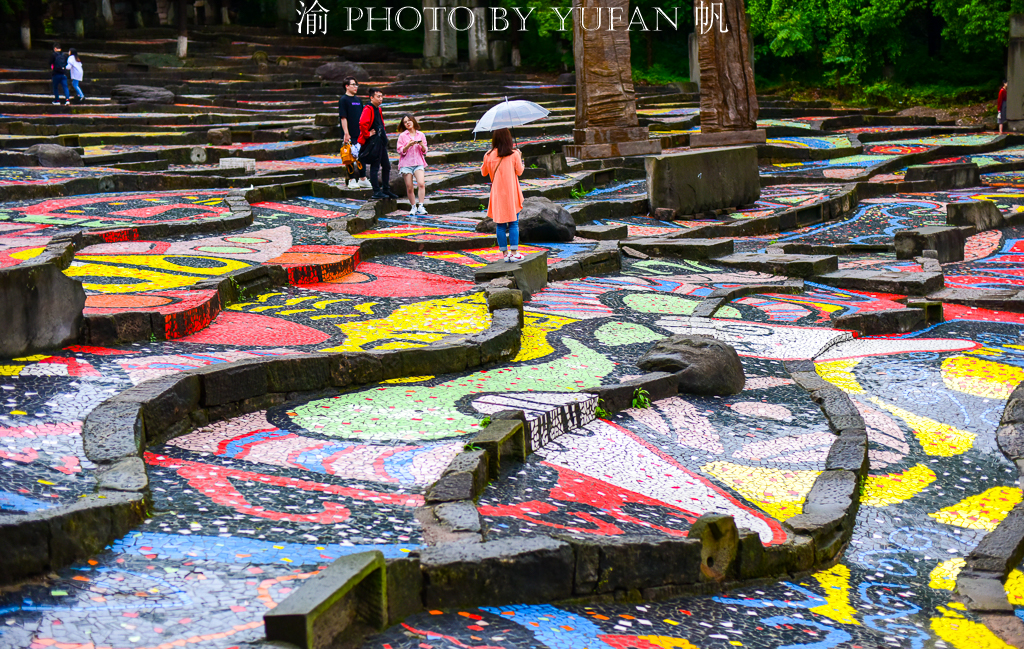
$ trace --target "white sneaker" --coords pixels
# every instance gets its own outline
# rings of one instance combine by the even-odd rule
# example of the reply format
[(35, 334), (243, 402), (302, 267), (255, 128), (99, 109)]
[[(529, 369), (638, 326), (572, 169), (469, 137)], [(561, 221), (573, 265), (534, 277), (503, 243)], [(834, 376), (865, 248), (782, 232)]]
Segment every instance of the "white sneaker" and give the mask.
[(54, 105), (61, 105), (61, 103), (58, 99), (58, 101), (55, 101), (51, 102), (53, 106)]
[(512, 262), (516, 262), (524, 260), (525, 256), (519, 253), (509, 254), (508, 261)]
[(348, 181), (347, 188), (350, 189), (359, 189), (360, 187), (359, 183), (355, 179), (351, 179)]
[(506, 252), (503, 252), (503, 260), (504, 262), (508, 262), (510, 259), (510, 253)]
[(418, 214), (421, 215), (426, 215), (428, 214), (423, 203), (419, 203), (417, 207)]
[(413, 205), (409, 212), (408, 216), (413, 217), (418, 216), (419, 214), (415, 205)]
[(359, 180), (358, 185), (361, 188), (372, 188), (372, 186), (370, 182), (367, 178), (363, 178)]

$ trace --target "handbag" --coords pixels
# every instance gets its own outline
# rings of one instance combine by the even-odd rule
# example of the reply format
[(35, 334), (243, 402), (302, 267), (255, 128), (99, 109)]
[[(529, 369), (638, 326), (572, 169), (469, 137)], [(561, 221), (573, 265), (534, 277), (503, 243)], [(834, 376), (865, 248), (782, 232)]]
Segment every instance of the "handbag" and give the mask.
[(363, 166), (353, 154), (351, 144), (347, 143), (343, 143), (340, 150), (340, 155), (342, 163), (350, 175), (363, 168)]

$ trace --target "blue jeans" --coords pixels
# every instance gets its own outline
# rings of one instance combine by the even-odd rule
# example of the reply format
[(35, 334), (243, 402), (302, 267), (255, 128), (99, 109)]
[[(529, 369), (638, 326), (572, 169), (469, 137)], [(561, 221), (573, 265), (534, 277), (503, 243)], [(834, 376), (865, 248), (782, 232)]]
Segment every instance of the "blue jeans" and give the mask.
[(519, 241), (519, 231), (518, 220), (507, 223), (496, 223), (496, 230), (497, 240), (499, 249), (504, 253), (509, 244), (512, 249), (517, 249)]
[(55, 101), (60, 101), (59, 91), (62, 85), (66, 99), (70, 100), (70, 97), (66, 74), (52, 75), (52, 87)]
[(76, 93), (79, 99), (83, 99), (84, 95), (79, 86), (80, 82), (81, 81), (72, 79), (71, 82), (72, 87)]

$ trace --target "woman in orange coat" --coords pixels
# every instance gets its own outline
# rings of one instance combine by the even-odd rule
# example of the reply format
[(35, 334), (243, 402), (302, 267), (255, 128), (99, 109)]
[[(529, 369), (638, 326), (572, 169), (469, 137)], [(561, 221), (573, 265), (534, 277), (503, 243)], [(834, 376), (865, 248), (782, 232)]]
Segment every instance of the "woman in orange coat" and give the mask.
[(494, 131), (492, 138), (492, 149), (485, 155), (481, 169), (481, 174), (491, 177), (491, 190), (487, 216), (495, 222), (498, 246), (506, 261), (521, 261), (525, 257), (518, 253), (518, 242), (519, 236), (518, 215), (522, 208), (524, 198), (519, 183), (519, 177), (525, 169), (521, 152), (514, 147), (510, 132), (507, 128)]

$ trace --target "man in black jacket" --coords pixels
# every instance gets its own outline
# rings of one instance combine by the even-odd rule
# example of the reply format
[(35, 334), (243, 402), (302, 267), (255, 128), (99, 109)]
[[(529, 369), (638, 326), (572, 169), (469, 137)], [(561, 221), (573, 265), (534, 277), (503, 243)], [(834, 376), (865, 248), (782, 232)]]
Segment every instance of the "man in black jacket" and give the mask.
[(67, 54), (63, 53), (59, 43), (54, 43), (53, 48), (49, 63), (51, 70), (54, 98), (53, 105), (61, 105), (59, 90), (62, 84), (65, 97), (65, 105), (70, 105), (70, 96), (68, 83), (66, 73), (68, 58)]

